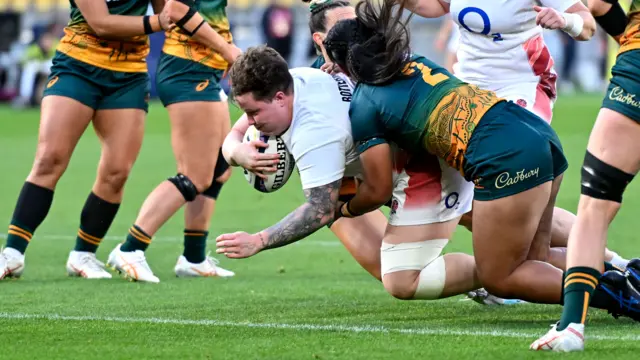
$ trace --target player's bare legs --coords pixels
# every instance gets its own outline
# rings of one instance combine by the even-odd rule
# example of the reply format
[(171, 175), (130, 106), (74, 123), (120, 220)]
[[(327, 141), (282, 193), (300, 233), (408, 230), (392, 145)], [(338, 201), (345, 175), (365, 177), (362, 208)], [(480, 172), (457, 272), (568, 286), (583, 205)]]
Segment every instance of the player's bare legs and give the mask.
[[(177, 164), (177, 171), (190, 180), (183, 180), (185, 194), (189, 195), (189, 199), (169, 180), (162, 182), (146, 199), (135, 222), (136, 226), (143, 230), (150, 237), (180, 208), (188, 201), (192, 201), (197, 194), (208, 188), (211, 184), (213, 171), (223, 137), (219, 130), (219, 122), (212, 118), (228, 112), (227, 102), (187, 102), (171, 104), (167, 108), (171, 120), (172, 144)], [(202, 116), (206, 113), (210, 116)]]
[(176, 159), (178, 174), (163, 182), (152, 191), (143, 204), (134, 225), (130, 229), (124, 245), (118, 247), (110, 254), (108, 263), (126, 275), (136, 280), (155, 282), (159, 281), (152, 273), (145, 260), (144, 253), (158, 229), (186, 203), (195, 200), (198, 194), (209, 188), (214, 180), (213, 174), (224, 134), (222, 132), (224, 121), (229, 121), (227, 102), (194, 101), (192, 102), (179, 102), (167, 106), (171, 123), (172, 148)]
[(24, 253), (35, 231), (46, 217), (52, 204), (55, 187), (68, 166), (73, 151), (92, 118), (94, 111), (89, 107), (73, 99), (54, 95), (43, 97), (41, 108), (41, 115), (37, 148), (34, 162), (31, 170), (23, 186), (17, 201), (8, 231), (7, 243), (0, 260), (2, 264), (0, 279), (11, 276), (19, 277), (24, 269)]
[(41, 108), (41, 118), (38, 141), (35, 159), (32, 169), (26, 180), (35, 185), (53, 190), (67, 167), (73, 151), (77, 143), (89, 124), (94, 114), (94, 110), (76, 100), (67, 97), (57, 96), (48, 96), (43, 98)]
[[(552, 251), (550, 261), (555, 266), (566, 270), (566, 249), (568, 242), (571, 229), (576, 220), (576, 215), (564, 209), (556, 207), (554, 210), (551, 243)], [(625, 269), (628, 262), (628, 260), (622, 257), (615, 252), (605, 247), (604, 257), (604, 261), (610, 263), (614, 266), (621, 269)]]
[(387, 220), (384, 214), (380, 211), (374, 211), (355, 218), (341, 218), (332, 224), (330, 229), (339, 239), (355, 260), (368, 272), (377, 279), (381, 281), (380, 262), (380, 249), (387, 224)]
[(550, 240), (551, 224), (554, 204), (561, 180), (561, 176), (552, 181), (515, 195), (490, 201), (474, 201), (474, 225), (473, 234), (474, 252), (479, 275), (483, 285), (490, 293), (507, 298), (516, 298), (539, 303), (559, 304), (560, 300), (562, 281), (562, 271), (546, 262), (547, 252)]
[[(566, 249), (569, 238), (569, 234), (573, 225), (576, 220), (576, 216), (570, 212), (564, 209), (558, 207), (554, 207), (552, 228), (551, 229), (551, 239), (548, 262), (562, 270), (566, 269)], [(626, 268), (628, 261), (610, 249), (606, 248), (604, 254), (604, 260), (613, 266), (622, 269)], [(463, 215), (459, 224), (472, 231), (472, 211)]]
[(144, 134), (144, 128), (146, 113), (141, 109), (106, 109), (97, 111), (93, 120), (93, 127), (102, 145), (102, 150), (95, 182), (82, 210), (79, 228), (74, 249), (70, 254), (67, 263), (67, 272), (71, 275), (94, 279), (111, 278), (110, 274), (104, 270), (104, 264), (96, 259), (95, 254), (102, 239), (106, 234), (116, 215), (123, 197), (125, 183), (140, 151)]
[[(587, 150), (600, 161), (629, 175), (629, 179), (640, 170), (640, 125), (625, 116), (603, 107), (600, 112), (591, 134)], [(579, 267), (586, 267), (602, 271), (602, 262), (603, 258), (601, 250), (606, 247), (606, 236), (609, 225), (615, 216), (620, 207), (620, 202), (598, 199), (583, 194), (579, 201), (577, 222), (572, 229), (569, 240), (567, 263), (568, 268)], [(561, 324), (568, 322), (570, 315), (566, 309)]]
[(96, 180), (92, 189), (93, 193), (105, 201), (112, 203), (121, 203), (124, 192), (124, 186), (141, 148), (144, 133), (145, 117), (145, 111), (140, 109), (116, 109), (112, 110), (98, 110), (93, 121), (93, 126), (102, 146), (102, 151), (98, 167)]
[(475, 262), (472, 256), (460, 253), (453, 253), (440, 256), (441, 252), (451, 236), (459, 220), (457, 218), (446, 222), (412, 226), (398, 226), (388, 225), (383, 241), (382, 254), (382, 261), (383, 283), (387, 291), (394, 297), (405, 300), (414, 299), (423, 299), (427, 300), (443, 298), (463, 293), (481, 287), (475, 269)]
[(640, 168), (640, 142), (640, 126), (626, 116), (606, 108), (602, 108), (591, 133), (583, 166), (582, 191), (578, 207), (577, 220), (570, 233), (567, 260), (567, 271), (565, 276), (563, 313), (560, 322), (545, 335), (531, 345), (531, 349), (542, 350), (575, 351), (584, 349), (583, 329), (589, 305), (593, 297), (593, 293), (601, 280), (603, 257), (609, 225), (619, 210), (625, 188)]
[(177, 276), (221, 276), (226, 277), (235, 275), (234, 273), (218, 266), (218, 261), (214, 258), (206, 255), (206, 244), (212, 217), (216, 206), (217, 194), (224, 183), (228, 180), (231, 175), (231, 170), (229, 167), (222, 175), (213, 180), (216, 184), (215, 199), (214, 194), (198, 195), (195, 200), (186, 204), (184, 214), (185, 229), (184, 232), (184, 251), (182, 256), (180, 256), (174, 270)]

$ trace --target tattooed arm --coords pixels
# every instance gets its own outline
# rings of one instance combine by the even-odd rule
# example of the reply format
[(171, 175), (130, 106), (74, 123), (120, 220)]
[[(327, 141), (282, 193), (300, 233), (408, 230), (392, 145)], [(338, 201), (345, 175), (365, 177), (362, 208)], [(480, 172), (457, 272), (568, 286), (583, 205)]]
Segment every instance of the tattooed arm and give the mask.
[(307, 201), (276, 224), (256, 234), (249, 234), (245, 232), (239, 232), (220, 235), (216, 240), (217, 253), (223, 254), (230, 258), (244, 258), (252, 256), (263, 250), (285, 246), (302, 239), (313, 233), (333, 220), (338, 199), (341, 179), (324, 185), (304, 190)]
[(278, 223), (259, 233), (263, 247), (262, 250), (275, 248), (287, 245), (302, 239), (308, 236), (329, 223), (333, 219), (335, 208), (337, 203), (341, 180), (338, 180), (326, 185), (304, 190), (307, 201), (279, 222)]

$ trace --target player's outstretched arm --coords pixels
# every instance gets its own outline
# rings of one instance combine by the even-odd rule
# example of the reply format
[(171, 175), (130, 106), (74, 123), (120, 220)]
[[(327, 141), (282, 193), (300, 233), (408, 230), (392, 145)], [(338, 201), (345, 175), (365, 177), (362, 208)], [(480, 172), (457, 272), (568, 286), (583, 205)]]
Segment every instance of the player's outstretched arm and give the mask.
[(161, 15), (145, 16), (134, 16), (116, 15), (110, 14), (106, 2), (102, 1), (88, 0), (75, 0), (77, 6), (89, 25), (99, 37), (128, 37), (153, 33), (167, 29), (171, 27), (169, 19)]
[(212, 49), (217, 52), (231, 65), (241, 53), (241, 50), (234, 45), (229, 43), (208, 24), (202, 17), (192, 6), (192, 0), (169, 0), (166, 3), (162, 12), (174, 23), (196, 41)]
[(341, 179), (325, 185), (303, 190), (307, 201), (276, 224), (261, 232), (265, 250), (284, 246), (304, 238), (310, 235), (332, 221), (333, 219), (338, 200), (341, 183)]
[(231, 258), (244, 258), (252, 256), (263, 250), (281, 247), (293, 243), (310, 235), (333, 220), (341, 183), (341, 179), (328, 184), (304, 190), (307, 201), (276, 224), (256, 234), (249, 234), (245, 232), (238, 232), (230, 234), (223, 234), (216, 239), (217, 252)]

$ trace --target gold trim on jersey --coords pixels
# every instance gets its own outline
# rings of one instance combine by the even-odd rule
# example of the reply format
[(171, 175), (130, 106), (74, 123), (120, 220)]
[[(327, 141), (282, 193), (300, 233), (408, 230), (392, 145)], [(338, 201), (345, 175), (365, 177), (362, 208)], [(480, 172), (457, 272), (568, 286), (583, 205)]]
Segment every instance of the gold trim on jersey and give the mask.
[(429, 152), (446, 161), (449, 165), (463, 173), (464, 158), (472, 133), (480, 120), (492, 106), (503, 100), (497, 97), (494, 92), (481, 89), (474, 85), (465, 84), (454, 89), (442, 98), (428, 118), (428, 130), (424, 140), (424, 146)]
[[(166, 37), (162, 52), (167, 54), (188, 60), (193, 61), (212, 68), (223, 70), (227, 69), (228, 64), (221, 55), (210, 48), (198, 42), (193, 40), (187, 35), (181, 33), (176, 29), (165, 33)], [(226, 31), (218, 33), (229, 43), (232, 42), (230, 32)]]
[(147, 67), (146, 58), (149, 52), (148, 36), (138, 36), (130, 38), (126, 40), (109, 40), (96, 37), (86, 23), (82, 23), (67, 27), (64, 30), (65, 34), (57, 47), (58, 51), (70, 57), (82, 62), (104, 69), (121, 72), (147, 72)]
[(637, 12), (630, 15), (629, 22), (623, 35), (620, 40), (621, 47), (620, 48), (618, 54), (620, 54), (626, 51), (640, 49), (640, 12)]

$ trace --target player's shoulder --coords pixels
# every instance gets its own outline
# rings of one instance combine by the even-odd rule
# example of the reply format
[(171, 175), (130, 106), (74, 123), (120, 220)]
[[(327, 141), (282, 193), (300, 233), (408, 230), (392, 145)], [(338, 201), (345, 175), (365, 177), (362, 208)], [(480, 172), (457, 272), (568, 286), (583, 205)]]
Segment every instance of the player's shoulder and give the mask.
[(306, 83), (331, 80), (332, 78), (330, 75), (316, 68), (308, 67), (298, 67), (289, 70), (293, 78), (300, 80)]

